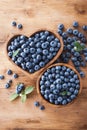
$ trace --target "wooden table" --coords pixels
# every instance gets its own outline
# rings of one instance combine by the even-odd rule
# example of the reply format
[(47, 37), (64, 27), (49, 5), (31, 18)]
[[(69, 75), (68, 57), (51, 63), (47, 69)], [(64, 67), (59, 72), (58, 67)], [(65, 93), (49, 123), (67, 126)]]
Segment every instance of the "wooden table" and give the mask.
[[(6, 46), (7, 42), (6, 42), (10, 35), (20, 34), (24, 34), (28, 36), (35, 31), (42, 28), (50, 29), (55, 32), (56, 32), (58, 23), (63, 23), (67, 27), (71, 26), (71, 25), (74, 19), (75, 20), (79, 21), (79, 24), (82, 25), (85, 23), (87, 24), (87, 0), (73, 0), (75, 1), (70, 0), (64, 1), (66, 0), (0, 0), (0, 74), (4, 74), (5, 75), (5, 79), (1, 81), (0, 82), (0, 130), (54, 130), (87, 130), (87, 85), (86, 87), (87, 76), (82, 80), (83, 82), (83, 89), (81, 94), (75, 102), (71, 105), (67, 107), (61, 108), (55, 108), (44, 102), (37, 93), (36, 88), (35, 91), (30, 95), (29, 95), (27, 100), (24, 104), (18, 99), (13, 102), (9, 102), (9, 96), (15, 91), (15, 87), (18, 82), (23, 82), (27, 85), (31, 85), (35, 86), (36, 80), (36, 78), (33, 79), (32, 77), (25, 74), (8, 60), (7, 58), (6, 51)], [(7, 76), (6, 72), (10, 67), (12, 70), (20, 75), (18, 79), (13, 80), (13, 83), (11, 88), (7, 89), (4, 88), (4, 85), (11, 76)], [(45, 105), (46, 109), (45, 111), (40, 111), (39, 108), (34, 107), (33, 103), (36, 99), (37, 100), (41, 102), (41, 103)], [(14, 20), (18, 23), (22, 23), (23, 25), (23, 30), (18, 30), (18, 29), (11, 26), (11, 22)], [(87, 68), (85, 68), (84, 71), (87, 72)], [(36, 77), (38, 76), (37, 74)]]

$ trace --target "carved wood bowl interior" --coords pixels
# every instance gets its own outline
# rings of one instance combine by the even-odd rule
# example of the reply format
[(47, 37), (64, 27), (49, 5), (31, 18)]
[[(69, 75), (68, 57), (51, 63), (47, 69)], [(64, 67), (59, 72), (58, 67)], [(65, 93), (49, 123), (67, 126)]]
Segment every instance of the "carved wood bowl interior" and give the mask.
[[(32, 75), (32, 78), (37, 77), (38, 73), (39, 74), (45, 69), (53, 63), (61, 54), (63, 50), (63, 41), (61, 37), (60, 38), (59, 34), (55, 33), (52, 31), (50, 31), (46, 29), (41, 29), (39, 30), (34, 32), (33, 34), (29, 35), (29, 37), (31, 37), (37, 33), (41, 31), (48, 31), (52, 34), (57, 38), (59, 39), (61, 46), (59, 50), (56, 55), (52, 58), (53, 59), (49, 61), (44, 67), (37, 71), (33, 73), (30, 73), (24, 70), (13, 62), (12, 60), (8, 55), (8, 49), (7, 49), (10, 44), (12, 40), (18, 36), (22, 35), (24, 34), (18, 34), (13, 36), (9, 36), (11, 37), (7, 40), (6, 45), (6, 54), (8, 58), (12, 64), (17, 65), (15, 66), (23, 72), (24, 73), (29, 75), (27, 76), (31, 75), (30, 76)], [(26, 35), (26, 37), (27, 37), (27, 36)]]
[[(67, 106), (73, 103), (79, 95), (81, 93), (82, 89), (82, 83), (81, 78), (79, 74), (73, 66), (63, 63), (57, 63), (55, 64), (54, 64), (45, 69), (39, 76), (36, 83), (37, 91), (37, 92), (40, 96), (42, 100), (46, 103), (46, 102), (50, 104), (50, 105), (56, 107), (54, 106), (58, 107), (62, 107)], [(76, 98), (71, 101), (71, 102), (66, 105), (56, 105), (51, 103), (45, 99), (42, 95), (40, 91), (40, 80), (45, 71), (50, 68), (55, 67), (56, 66), (65, 66), (71, 69), (78, 75), (80, 83), (80, 87), (79, 92)]]

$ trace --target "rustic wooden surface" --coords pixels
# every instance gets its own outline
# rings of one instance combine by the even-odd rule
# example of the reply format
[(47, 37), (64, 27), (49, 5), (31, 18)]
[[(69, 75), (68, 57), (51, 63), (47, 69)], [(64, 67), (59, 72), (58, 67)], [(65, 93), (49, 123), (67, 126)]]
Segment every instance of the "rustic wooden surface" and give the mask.
[[(35, 85), (38, 75), (34, 78), (25, 74), (8, 60), (6, 54), (6, 42), (8, 38), (11, 34), (23, 34), (28, 35), (41, 28), (45, 28), (53, 30), (55, 32), (57, 28), (58, 23), (64, 23), (67, 27), (71, 25), (73, 20), (75, 20), (79, 21), (80, 25), (84, 24), (85, 22), (87, 25), (87, 0), (65, 0), (33, 0), (0, 0), (0, 74), (4, 74), (6, 78), (2, 81), (0, 81), (0, 130), (54, 130), (87, 130), (87, 85), (86, 87), (87, 75), (83, 81), (83, 87), (81, 95), (78, 98), (73, 104), (67, 107), (61, 108), (53, 107), (48, 104), (42, 100), (35, 90), (31, 95), (29, 95), (27, 100), (24, 104), (20, 102), (20, 99), (15, 100), (14, 102), (10, 102), (9, 100), (9, 96), (15, 91), (15, 85), (19, 82), (23, 82), (27, 85)], [(11, 76), (7, 76), (6, 74), (6, 70), (8, 69), (10, 68), (15, 72), (16, 72), (20, 75), (19, 79), (17, 79), (13, 80), (13, 82), (12, 87), (8, 89), (8, 90), (4, 88), (4, 85), (7, 80), (11, 78)], [(33, 103), (36, 99), (37, 100), (41, 102), (41, 103), (45, 105), (46, 109), (45, 111), (41, 111), (37, 108), (34, 107)], [(21, 31), (16, 28), (11, 27), (11, 23), (14, 19), (18, 22), (16, 23), (22, 23), (24, 27)], [(87, 67), (83, 70), (87, 73)]]

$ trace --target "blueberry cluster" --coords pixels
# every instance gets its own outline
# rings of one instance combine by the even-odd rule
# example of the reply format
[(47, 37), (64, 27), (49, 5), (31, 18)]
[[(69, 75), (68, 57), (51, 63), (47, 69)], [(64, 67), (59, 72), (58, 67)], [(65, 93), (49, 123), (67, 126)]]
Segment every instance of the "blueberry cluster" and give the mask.
[(69, 103), (74, 99), (76, 98), (79, 92), (80, 87), (80, 83), (78, 75), (71, 69), (65, 66), (61, 65), (62, 66), (55, 66), (48, 69), (46, 69), (48, 70), (44, 72), (40, 79), (40, 92), (41, 94), (45, 99), (46, 100), (51, 103), (57, 105), (65, 105)]
[[(65, 33), (64, 30), (64, 26), (63, 24), (59, 24), (58, 27), (58, 32), (62, 38), (64, 43), (64, 49), (62, 53), (62, 54), (58, 60), (58, 62), (68, 63), (71, 58), (71, 60), (72, 62), (78, 72), (80, 73), (81, 77), (84, 77), (85, 76), (84, 72), (81, 71), (80, 67), (84, 67), (86, 66), (87, 58), (87, 51), (86, 44), (87, 40), (85, 35), (83, 34), (85, 33), (80, 32), (77, 28), (79, 27), (79, 23), (76, 21), (74, 21), (73, 24), (73, 28), (70, 28), (66, 29)], [(81, 51), (77, 51), (75, 46), (74, 44), (77, 40), (80, 44), (80, 45), (85, 47), (86, 48)], [(87, 25), (83, 25), (82, 28), (84, 31), (87, 31)]]
[[(42, 31), (38, 32), (32, 36), (28, 38), (22, 35), (21, 36), (17, 36), (17, 37), (13, 39), (8, 47), (8, 56), (19, 66), (23, 69), (29, 72), (30, 73), (35, 73), (33, 72), (37, 71), (43, 67), (56, 55), (59, 50), (61, 46), (59, 39), (54, 36), (51, 32), (47, 31)], [(17, 52), (17, 55), (14, 56), (14, 53)]]
[(16, 88), (16, 93), (19, 94), (23, 91), (21, 90), (24, 90), (25, 87), (23, 83), (21, 83), (17, 85)]

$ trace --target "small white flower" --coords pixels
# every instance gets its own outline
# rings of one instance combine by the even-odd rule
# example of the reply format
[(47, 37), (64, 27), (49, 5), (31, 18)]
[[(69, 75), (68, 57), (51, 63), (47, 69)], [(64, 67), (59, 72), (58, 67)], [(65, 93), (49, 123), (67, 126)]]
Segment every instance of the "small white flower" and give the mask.
[(19, 96), (22, 96), (22, 94), (19, 94)]
[(74, 47), (74, 50), (77, 50), (77, 47)]

